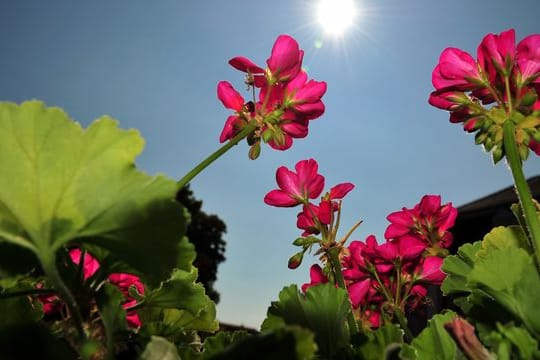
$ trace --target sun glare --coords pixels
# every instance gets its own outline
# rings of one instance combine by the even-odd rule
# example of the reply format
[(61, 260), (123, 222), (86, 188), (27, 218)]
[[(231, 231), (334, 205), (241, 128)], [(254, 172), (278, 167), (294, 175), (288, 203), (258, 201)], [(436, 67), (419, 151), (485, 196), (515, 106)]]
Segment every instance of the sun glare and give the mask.
[(353, 0), (320, 0), (317, 7), (317, 19), (325, 31), (326, 32), (336, 36), (343, 34), (348, 27), (352, 25), (357, 14), (357, 9)]

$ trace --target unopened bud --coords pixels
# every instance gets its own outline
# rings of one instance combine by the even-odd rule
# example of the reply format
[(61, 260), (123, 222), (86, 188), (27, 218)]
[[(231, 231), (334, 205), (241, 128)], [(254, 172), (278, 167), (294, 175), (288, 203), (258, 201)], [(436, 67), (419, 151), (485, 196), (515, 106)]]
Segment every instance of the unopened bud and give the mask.
[(286, 142), (285, 137), (283, 132), (279, 130), (276, 130), (274, 133), (273, 141), (277, 146), (281, 146), (285, 145)]
[(529, 153), (528, 143), (526, 144), (519, 144), (518, 146), (518, 150), (521, 160), (523, 161), (527, 160)]
[(483, 145), (486, 152), (490, 152), (493, 148), (494, 147), (494, 143), (492, 139), (490, 138), (486, 138)]
[(262, 134), (262, 138), (265, 143), (268, 143), (273, 137), (273, 131), (270, 129), (265, 129)]
[(307, 237), (300, 237), (294, 240), (293, 245), (298, 246), (302, 246), (306, 247), (312, 244), (320, 242), (320, 241), (318, 238), (311, 236)]
[(540, 130), (536, 130), (531, 134), (533, 139), (537, 142), (540, 142)]
[(503, 158), (504, 154), (504, 152), (502, 148), (500, 147), (495, 147), (492, 152), (492, 155), (493, 163), (496, 164)]
[(295, 269), (299, 267), (302, 261), (304, 252), (298, 252), (289, 259), (288, 264), (288, 268), (291, 269)]
[(535, 103), (538, 97), (535, 91), (531, 89), (532, 90), (528, 91), (527, 92), (521, 99), (521, 105), (526, 107), (531, 106)]
[(488, 136), (488, 134), (484, 132), (477, 132), (475, 136), (475, 144), (479, 145), (483, 143), (484, 143)]
[(250, 147), (248, 157), (249, 155), (249, 159), (254, 160), (258, 158), (260, 154), (261, 150), (260, 142), (257, 142)]

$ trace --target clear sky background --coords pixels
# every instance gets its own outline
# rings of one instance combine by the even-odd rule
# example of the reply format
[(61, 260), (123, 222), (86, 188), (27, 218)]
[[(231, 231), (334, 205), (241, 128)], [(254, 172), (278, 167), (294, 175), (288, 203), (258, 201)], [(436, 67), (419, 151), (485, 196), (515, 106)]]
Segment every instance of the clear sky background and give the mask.
[[(531, 33), (539, 33), (540, 0), (456, 0), (451, 2), (427, 0), (356, 0), (360, 13), (355, 26), (339, 40), (325, 35), (315, 20), (315, 0), (211, 0), (95, 0), (86, 2), (69, 0), (0, 0), (0, 100), (19, 102), (28, 99), (41, 99), (51, 106), (60, 106), (85, 126), (104, 113), (119, 120), (123, 128), (138, 128), (146, 140), (146, 148), (137, 161), (140, 168), (151, 174), (160, 172), (178, 179), (219, 146), (218, 138), (228, 112), (216, 98), (217, 81), (226, 80), (243, 90), (243, 74), (227, 65), (229, 58), (243, 54), (263, 67), (278, 34), (291, 34), (305, 51), (304, 64), (311, 78), (328, 82), (325, 116), (311, 122), (309, 137), (296, 141), (288, 152), (277, 152), (265, 146), (258, 161), (248, 161), (246, 143), (238, 145), (191, 183), (196, 197), (203, 200), (203, 211), (219, 215), (228, 225), (226, 260), (219, 268), (217, 288), (221, 295), (217, 317), (223, 321), (259, 327), (269, 305), (284, 285), (307, 282), (309, 267), (316, 259), (308, 255), (298, 270), (287, 270), (287, 258), (297, 250), (290, 244), (299, 233), (295, 226), (297, 209), (282, 209), (266, 206), (261, 199), (275, 186), (275, 171), (281, 164), (292, 168), (299, 159), (316, 158), (328, 187), (348, 180), (357, 186), (346, 198), (343, 207), (342, 233), (360, 219), (365, 221), (352, 238), (362, 240), (372, 232), (382, 239), (387, 214), (404, 206), (411, 207), (425, 194), (441, 194), (444, 200), (458, 206), (510, 185), (512, 177), (503, 162), (494, 167), (489, 157), (460, 126), (448, 123), (448, 113), (428, 106), (427, 97), (432, 90), (431, 73), (443, 48), (450, 46), (462, 48), (476, 56), (476, 48), (485, 34), (515, 28), (518, 40)], [(540, 159), (533, 154), (526, 167), (526, 176), (540, 174)]]

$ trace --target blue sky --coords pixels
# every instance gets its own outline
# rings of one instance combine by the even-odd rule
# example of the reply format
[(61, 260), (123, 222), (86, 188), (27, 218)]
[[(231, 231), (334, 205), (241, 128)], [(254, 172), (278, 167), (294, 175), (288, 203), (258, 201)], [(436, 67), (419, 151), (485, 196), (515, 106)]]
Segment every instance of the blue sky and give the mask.
[[(105, 113), (119, 120), (123, 128), (138, 128), (146, 140), (146, 148), (136, 163), (151, 175), (159, 172), (178, 179), (218, 146), (218, 138), (228, 112), (216, 98), (216, 82), (226, 79), (242, 90), (243, 75), (226, 64), (231, 57), (244, 55), (263, 66), (278, 34), (291, 34), (305, 51), (304, 64), (310, 77), (328, 83), (325, 115), (311, 123), (309, 137), (296, 141), (288, 152), (278, 152), (265, 147), (258, 161), (248, 161), (246, 143), (241, 143), (191, 183), (196, 196), (204, 201), (203, 210), (219, 216), (228, 224), (226, 262), (219, 267), (217, 288), (221, 295), (218, 313), (219, 320), (258, 327), (269, 305), (284, 285), (307, 282), (309, 265), (316, 261), (308, 255), (299, 269), (292, 271), (286, 267), (288, 257), (296, 251), (291, 243), (299, 233), (295, 226), (297, 209), (280, 209), (266, 206), (261, 199), (275, 186), (275, 171), (281, 164), (292, 168), (299, 159), (316, 158), (328, 187), (348, 180), (357, 186), (346, 198), (343, 207), (343, 232), (361, 218), (365, 221), (352, 238), (362, 240), (371, 233), (383, 238), (387, 214), (404, 206), (411, 207), (425, 194), (441, 194), (445, 202), (461, 205), (511, 184), (511, 177), (504, 163), (494, 166), (488, 157), (459, 126), (448, 123), (448, 113), (428, 106), (427, 97), (432, 90), (431, 73), (444, 47), (457, 46), (475, 55), (478, 44), (485, 34), (516, 28), (517, 39), (538, 31), (539, 0), (490, 0), (441, 2), (429, 0), (355, 0), (361, 12), (355, 26), (339, 40), (325, 35), (314, 19), (316, 0), (228, 1), (163, 0), (159, 1), (95, 0), (90, 2), (26, 0), (0, 2), (0, 100), (20, 102), (31, 98), (64, 108), (70, 116), (85, 125)], [(526, 176), (540, 174), (540, 160), (535, 157), (526, 164)]]

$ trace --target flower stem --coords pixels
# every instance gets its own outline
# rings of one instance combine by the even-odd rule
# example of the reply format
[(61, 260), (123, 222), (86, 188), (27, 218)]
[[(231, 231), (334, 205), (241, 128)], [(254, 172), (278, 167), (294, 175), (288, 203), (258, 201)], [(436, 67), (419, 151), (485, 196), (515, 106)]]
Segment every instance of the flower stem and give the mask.
[(55, 289), (39, 288), (30, 288), (32, 289), (28, 289), (16, 291), (0, 293), (0, 299), (5, 299), (14, 297), (25, 296), (29, 296), (43, 294), (48, 294), (55, 293)]
[(43, 270), (49, 281), (60, 297), (66, 304), (68, 308), (77, 330), (80, 342), (81, 343), (85, 341), (87, 337), (83, 325), (83, 319), (80, 312), (79, 307), (74, 296), (64, 282), (61, 277), (56, 266), (56, 254), (51, 255), (49, 254), (46, 256), (42, 256), (40, 259)]
[[(329, 259), (338, 285), (338, 286), (343, 289), (348, 293), (341, 268), (341, 263), (339, 259), (339, 247), (333, 247), (328, 250)], [(353, 336), (358, 334), (359, 332), (356, 320), (353, 313), (352, 305), (349, 301), (350, 310), (349, 314), (347, 318), (350, 334)]]
[(239, 133), (217, 150), (201, 162), (182, 178), (177, 182), (177, 189), (180, 190), (189, 183), (192, 179), (213, 162), (235, 145), (250, 134), (256, 129), (257, 125), (254, 123), (250, 123), (242, 129)]
[(394, 309), (394, 314), (398, 321), (402, 330), (404, 331), (406, 341), (409, 342), (414, 338), (414, 336), (412, 332), (408, 326), (407, 321), (404, 314), (400, 308), (396, 306), (394, 306), (393, 311)]
[(504, 124), (503, 129), (503, 140), (507, 163), (511, 171), (514, 181), (516, 190), (526, 224), (530, 245), (535, 257), (537, 267), (540, 268), (540, 222), (536, 212), (535, 206), (532, 200), (532, 196), (523, 172), (521, 159), (517, 147), (515, 139), (515, 126), (509, 118)]

